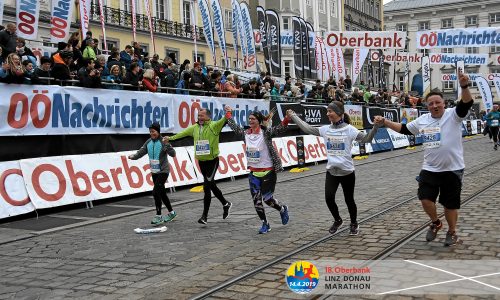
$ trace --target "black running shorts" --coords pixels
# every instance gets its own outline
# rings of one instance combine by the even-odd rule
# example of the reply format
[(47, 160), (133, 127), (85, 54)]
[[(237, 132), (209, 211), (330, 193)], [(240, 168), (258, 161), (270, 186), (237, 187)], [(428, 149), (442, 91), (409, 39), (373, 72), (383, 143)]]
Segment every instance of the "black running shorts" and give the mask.
[(463, 170), (440, 172), (433, 172), (425, 170), (421, 170), (419, 177), (419, 181), (418, 196), (420, 200), (430, 200), (434, 202), (436, 201), (439, 194), (439, 201), (445, 208), (452, 209), (459, 209), (461, 202), (460, 198), (462, 185)]

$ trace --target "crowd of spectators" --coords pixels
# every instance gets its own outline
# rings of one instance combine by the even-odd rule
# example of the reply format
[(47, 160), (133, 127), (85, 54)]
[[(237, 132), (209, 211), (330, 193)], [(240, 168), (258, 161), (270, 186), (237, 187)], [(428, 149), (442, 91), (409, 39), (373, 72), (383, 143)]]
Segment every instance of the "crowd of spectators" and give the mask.
[(37, 59), (24, 40), (16, 36), (16, 25), (10, 22), (0, 33), (0, 82), (23, 84), (47, 84), (76, 85), (87, 88), (100, 88), (198, 95), (220, 96), (234, 98), (266, 99), (271, 101), (316, 102), (328, 103), (335, 100), (350, 104), (364, 104), (378, 106), (403, 106), (416, 107), (421, 106), (421, 99), (404, 93), (390, 93), (385, 89), (371, 90), (362, 82), (355, 88), (349, 76), (336, 80), (333, 76), (325, 82), (318, 80), (308, 88), (300, 79), (294, 80), (289, 76), (285, 76), (285, 83), (280, 83), (273, 79), (269, 73), (261, 72), (259, 77), (240, 80), (237, 74), (207, 66), (202, 62), (193, 62), (186, 59), (179, 65), (174, 54), (167, 56), (162, 61), (157, 53), (150, 58), (137, 41), (121, 50), (114, 48), (106, 56), (98, 47), (99, 41), (92, 37), (92, 32), (87, 32), (85, 38), (81, 39), (78, 31), (72, 34), (67, 42), (58, 42), (57, 51), (49, 57), (45, 56)]

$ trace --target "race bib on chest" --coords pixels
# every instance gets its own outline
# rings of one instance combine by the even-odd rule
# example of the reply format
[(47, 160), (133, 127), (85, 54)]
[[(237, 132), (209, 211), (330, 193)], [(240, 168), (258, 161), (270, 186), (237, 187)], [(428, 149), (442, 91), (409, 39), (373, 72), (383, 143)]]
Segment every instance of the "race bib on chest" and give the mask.
[(260, 152), (258, 148), (248, 147), (247, 147), (246, 151), (247, 159), (249, 163), (259, 163), (260, 161)]
[(431, 127), (429, 128), (425, 128), (421, 130), (423, 141), (423, 145), (425, 149), (438, 148), (440, 147), (441, 134), (440, 133), (440, 127)]
[(494, 127), (498, 127), (499, 125), (499, 120), (495, 120), (497, 119), (491, 121), (491, 126)]
[(337, 136), (331, 135), (327, 135), (326, 140), (327, 154), (333, 156), (344, 156), (351, 155), (346, 153), (346, 136), (341, 135)]
[(159, 173), (160, 171), (160, 162), (159, 160), (151, 159), (150, 160), (150, 168), (152, 173)]
[(207, 140), (200, 140), (196, 142), (195, 149), (195, 154), (198, 155), (206, 155), (210, 154), (209, 141)]

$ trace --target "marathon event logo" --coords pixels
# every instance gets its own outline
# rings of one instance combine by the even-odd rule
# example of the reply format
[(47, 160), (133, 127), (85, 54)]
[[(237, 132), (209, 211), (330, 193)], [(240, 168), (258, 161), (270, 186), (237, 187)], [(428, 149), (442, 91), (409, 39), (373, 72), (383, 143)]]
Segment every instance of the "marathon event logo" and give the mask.
[(358, 31), (347, 31), (343, 32), (330, 32), (327, 36), (326, 41), (329, 47), (356, 48), (386, 49), (404, 49), (406, 44), (406, 32), (394, 31), (383, 31), (385, 32), (377, 31), (364, 32)]
[(346, 294), (357, 294), (361, 292), (368, 292), (371, 288), (371, 276), (372, 270), (368, 267), (357, 267), (345, 265), (339, 263), (339, 265), (327, 265), (324, 267), (325, 271), (324, 280), (324, 288), (326, 293), (329, 294), (335, 291)]
[(294, 292), (300, 294), (306, 294), (310, 293), (318, 286), (319, 280), (319, 274), (318, 270), (315, 265), (309, 262), (305, 261), (299, 261), (292, 264), (288, 269), (285, 276), (286, 282), (289, 288)]
[(451, 48), (467, 46), (468, 47), (479, 47), (500, 45), (500, 28), (463, 28), (459, 29), (455, 29), (431, 31), (420, 31), (416, 33), (417, 49), (446, 48)]

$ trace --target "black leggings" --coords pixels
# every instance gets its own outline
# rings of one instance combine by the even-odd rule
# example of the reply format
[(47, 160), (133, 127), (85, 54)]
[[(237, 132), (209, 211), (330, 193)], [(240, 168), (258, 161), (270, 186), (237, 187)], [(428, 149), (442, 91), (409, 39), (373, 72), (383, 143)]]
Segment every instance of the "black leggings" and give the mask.
[(490, 132), (492, 136), (494, 143), (496, 144), (498, 141), (499, 127), (489, 127)]
[(346, 204), (350, 215), (351, 223), (357, 223), (357, 207), (354, 199), (355, 177), (355, 173), (353, 172), (350, 174), (343, 176), (333, 176), (327, 171), (326, 175), (325, 186), (325, 197), (327, 205), (332, 215), (336, 221), (342, 220), (339, 213), (338, 207), (335, 202), (335, 195), (337, 191), (339, 184), (341, 185), (343, 191)]
[(168, 178), (169, 173), (153, 173), (152, 175), (153, 183), (154, 181), (153, 195), (155, 203), (157, 215), (161, 215), (162, 203), (164, 203), (169, 212), (173, 211), (172, 207), (165, 188), (165, 184)]
[(218, 187), (216, 186), (214, 178), (219, 164), (219, 158), (214, 158), (216, 159), (205, 161), (198, 161), (201, 172), (204, 180), (203, 184), (204, 194), (204, 204), (203, 215), (208, 217), (208, 214), (211, 202), (211, 191), (215, 196), (223, 205), (227, 205), (227, 201)]
[(269, 206), (281, 212), (282, 206), (274, 197), (274, 192), (277, 180), (276, 172), (273, 170), (267, 174), (263, 177), (258, 177), (253, 175), (253, 172), (250, 172), (248, 179), (249, 179), (250, 190), (253, 200), (255, 209), (259, 217), (263, 222), (267, 222), (265, 211), (263, 205), (263, 201)]

